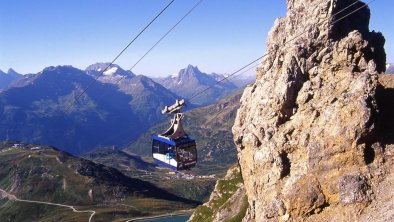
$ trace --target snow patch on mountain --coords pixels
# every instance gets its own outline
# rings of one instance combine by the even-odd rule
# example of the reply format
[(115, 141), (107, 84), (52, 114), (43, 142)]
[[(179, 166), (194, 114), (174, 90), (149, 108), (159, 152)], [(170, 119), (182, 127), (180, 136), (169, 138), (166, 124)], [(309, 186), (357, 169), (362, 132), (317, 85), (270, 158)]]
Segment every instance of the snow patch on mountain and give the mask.
[(115, 66), (113, 67), (112, 67), (106, 70), (103, 74), (107, 76), (111, 76), (115, 74), (116, 74), (116, 73), (118, 69), (119, 68)]
[(386, 66), (386, 74), (394, 74), (394, 63), (387, 63)]

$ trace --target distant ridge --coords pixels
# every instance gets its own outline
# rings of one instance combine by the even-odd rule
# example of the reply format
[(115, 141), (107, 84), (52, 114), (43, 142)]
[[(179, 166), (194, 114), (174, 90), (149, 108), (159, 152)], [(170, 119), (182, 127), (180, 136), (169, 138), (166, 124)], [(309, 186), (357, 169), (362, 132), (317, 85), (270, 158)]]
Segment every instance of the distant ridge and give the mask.
[[(69, 113), (65, 113), (65, 108), (75, 101), (75, 97), (89, 84), (94, 81), (92, 76), (88, 75), (83, 71), (70, 66), (46, 67), (39, 75), (32, 75), (20, 82), (20, 87), (14, 87), (0, 93), (0, 139), (6, 139), (7, 134), (10, 138), (30, 142), (49, 144), (54, 145), (70, 153), (79, 154), (86, 152), (100, 145), (120, 145), (124, 144), (141, 133), (152, 124), (162, 118), (158, 104), (172, 101), (176, 98), (171, 92), (165, 93), (165, 89), (152, 81), (147, 78), (130, 76), (127, 81), (136, 83), (132, 87), (135, 93), (125, 93), (119, 90), (118, 86), (108, 83), (96, 84), (87, 91), (85, 95), (72, 106)], [(153, 86), (144, 83), (150, 81)], [(158, 91), (154, 87), (161, 87)]]
[[(10, 69), (7, 74), (0, 72), (0, 81), (15, 76), (12, 80), (5, 83), (6, 87), (0, 90), (0, 140), (8, 138), (28, 142), (48, 144), (53, 145), (73, 154), (79, 155), (88, 152), (96, 147), (113, 145), (120, 146), (124, 145), (135, 139), (147, 129), (166, 117), (160, 112), (163, 107), (171, 104), (177, 99), (188, 96), (200, 89), (208, 87), (225, 76), (218, 74), (207, 74), (202, 72), (196, 67), (190, 65), (178, 73), (177, 77), (169, 77), (176, 80), (174, 89), (180, 90), (178, 94), (148, 77), (126, 71), (116, 64), (112, 65), (101, 75), (109, 63), (96, 63), (82, 70), (69, 66), (49, 66), (37, 74), (22, 75)], [(204, 104), (210, 104), (227, 95), (237, 88), (234, 84), (225, 81), (209, 90), (200, 97), (194, 101), (197, 105), (188, 103), (188, 109)], [(78, 95), (89, 85), (94, 82), (82, 97), (77, 99)]]

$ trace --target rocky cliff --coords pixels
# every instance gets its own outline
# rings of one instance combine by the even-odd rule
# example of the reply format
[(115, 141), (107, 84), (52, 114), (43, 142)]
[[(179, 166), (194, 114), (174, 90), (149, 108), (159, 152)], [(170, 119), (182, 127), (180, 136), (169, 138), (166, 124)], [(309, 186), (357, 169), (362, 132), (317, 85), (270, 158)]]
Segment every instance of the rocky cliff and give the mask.
[(369, 31), (370, 10), (363, 2), (354, 0), (287, 0), (287, 17), (277, 19), (269, 35), (267, 49), (270, 53), (263, 59), (261, 65), (258, 69), (256, 82), (245, 89), (233, 128), (234, 140), (237, 146), (239, 162), (250, 207), (243, 221), (358, 221), (374, 219), (383, 221), (393, 219), (394, 207), (390, 200), (393, 195), (391, 165), (393, 161), (393, 148), (389, 136), (390, 127), (382, 121), (387, 105), (383, 100), (388, 99), (381, 96), (386, 90), (378, 85), (378, 74), (384, 72), (385, 66), (384, 38), (382, 34)]
[(208, 202), (198, 207), (188, 221), (189, 222), (234, 222), (242, 220), (246, 213), (248, 206), (247, 197), (245, 193), (245, 189), (242, 181), (242, 177), (240, 172), (239, 165), (231, 166), (226, 175), (222, 180), (218, 180)]

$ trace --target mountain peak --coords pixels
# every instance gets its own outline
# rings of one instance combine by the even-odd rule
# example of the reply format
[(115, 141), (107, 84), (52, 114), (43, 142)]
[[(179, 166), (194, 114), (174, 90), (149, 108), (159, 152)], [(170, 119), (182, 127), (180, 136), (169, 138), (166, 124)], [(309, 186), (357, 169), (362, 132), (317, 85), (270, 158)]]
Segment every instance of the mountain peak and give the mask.
[(41, 73), (51, 72), (62, 73), (65, 71), (73, 71), (77, 70), (80, 71), (80, 70), (70, 65), (60, 65), (56, 66), (50, 66), (43, 69)]
[(108, 63), (96, 63), (89, 66), (85, 69), (86, 73), (95, 77), (100, 75), (109, 76), (122, 76), (133, 77), (136, 75), (130, 71), (127, 71), (123, 69), (118, 65), (117, 64), (113, 64), (106, 62)]
[(7, 72), (8, 75), (22, 75), (14, 70), (15, 69), (9, 68)]
[(178, 74), (178, 78), (182, 79), (185, 78), (190, 78), (197, 77), (203, 75), (205, 75), (197, 68), (199, 67), (195, 66), (189, 64), (186, 68), (180, 70)]
[(191, 70), (200, 72), (199, 68), (197, 67), (199, 66), (194, 66), (190, 64), (187, 66), (188, 71), (189, 70)]
[(16, 72), (12, 69), (9, 69), (6, 73), (1, 70), (0, 71), (0, 91), (9, 87), (14, 82), (22, 78), (24, 76)]
[(107, 69), (109, 69), (113, 67), (120, 68), (120, 66), (116, 64), (112, 64), (108, 62), (99, 62), (88, 66), (85, 70), (85, 71), (89, 71), (93, 70), (101, 72), (102, 71), (109, 66), (109, 68)]
[(156, 81), (174, 93), (181, 97), (186, 98), (192, 97), (197, 90), (202, 90), (210, 86), (210, 90), (201, 97), (195, 100), (194, 103), (200, 105), (205, 105), (217, 100), (231, 91), (237, 88), (235, 85), (227, 81), (221, 82), (217, 84), (218, 79), (222, 79), (221, 75), (214, 75), (205, 73), (199, 70), (197, 66), (189, 65), (187, 67), (180, 70), (176, 76), (172, 75), (165, 78), (156, 79)]
[(188, 71), (189, 70), (198, 70), (199, 72), (198, 66), (194, 66), (190, 64), (187, 66)]

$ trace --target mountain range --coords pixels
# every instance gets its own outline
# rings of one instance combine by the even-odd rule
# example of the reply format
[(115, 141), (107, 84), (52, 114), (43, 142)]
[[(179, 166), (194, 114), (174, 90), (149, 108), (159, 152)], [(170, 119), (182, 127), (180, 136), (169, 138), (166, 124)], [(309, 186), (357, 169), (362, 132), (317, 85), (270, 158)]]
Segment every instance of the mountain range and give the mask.
[[(27, 82), (20, 87), (13, 87), (0, 93), (0, 131), (1, 139), (12, 139), (53, 145), (71, 153), (77, 154), (82, 153), (107, 141), (117, 144), (125, 143), (140, 132), (142, 120), (135, 114), (130, 105), (131, 97), (118, 91), (117, 87), (107, 84), (96, 84), (92, 87), (80, 98), (76, 99), (94, 79), (81, 70), (69, 66), (47, 67), (42, 72), (22, 81)], [(123, 135), (115, 138), (121, 132), (128, 132), (129, 135)], [(103, 94), (112, 99), (102, 99)]]
[[(117, 65), (105, 63), (96, 63), (82, 70), (69, 66), (48, 67), (37, 74), (21, 75), (12, 70), (7, 73), (0, 73), (0, 81), (3, 87), (0, 93), (0, 140), (6, 140), (10, 139), (28, 142), (53, 145), (70, 153), (79, 155), (100, 146), (107, 146), (111, 145), (122, 146), (132, 141), (153, 125), (164, 119), (161, 111), (164, 106), (173, 104), (176, 99), (191, 96), (197, 89), (201, 89), (215, 83), (223, 75), (213, 74), (208, 75), (202, 72), (196, 67), (190, 65), (180, 71), (176, 79), (179, 83), (179, 90), (168, 80), (174, 77), (152, 80), (151, 78), (126, 71)], [(195, 101), (188, 101), (188, 109), (204, 104), (210, 104), (238, 88), (234, 84), (225, 81), (222, 83), (214, 86)]]

